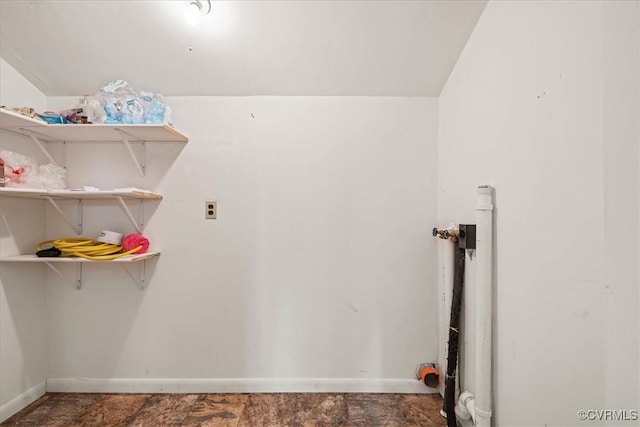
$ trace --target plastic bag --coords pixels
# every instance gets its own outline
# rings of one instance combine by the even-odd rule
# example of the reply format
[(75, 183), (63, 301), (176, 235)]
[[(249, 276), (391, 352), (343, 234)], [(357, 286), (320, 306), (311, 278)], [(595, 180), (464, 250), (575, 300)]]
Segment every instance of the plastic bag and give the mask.
[(105, 122), (106, 116), (105, 111), (102, 105), (100, 98), (97, 96), (89, 96), (85, 98), (87, 111), (87, 115), (90, 123), (97, 124)]
[[(62, 119), (62, 123), (71, 123), (82, 124), (86, 123), (99, 124), (105, 122), (106, 115), (100, 99), (98, 96), (83, 96), (76, 107), (64, 110), (59, 113), (52, 113), (59, 115)], [(45, 120), (48, 120), (44, 117)]]
[(39, 166), (34, 158), (10, 151), (2, 150), (0, 156), (4, 160), (5, 187), (20, 187), (42, 189), (66, 189), (66, 184), (65, 180), (66, 176), (65, 169), (53, 163), (44, 164)]
[(101, 89), (97, 97), (100, 101), (104, 109), (105, 115), (104, 123), (111, 124), (159, 124), (166, 123), (170, 124), (170, 111), (161, 95), (139, 91), (129, 86), (127, 82), (123, 80), (117, 80), (111, 82)]

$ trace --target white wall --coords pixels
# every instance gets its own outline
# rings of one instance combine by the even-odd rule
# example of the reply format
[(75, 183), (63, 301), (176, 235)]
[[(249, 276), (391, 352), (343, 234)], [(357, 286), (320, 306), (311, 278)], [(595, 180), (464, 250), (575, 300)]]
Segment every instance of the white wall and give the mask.
[[(0, 267), (0, 422), (45, 391), (47, 344), (45, 322), (46, 314), (45, 272), (43, 266), (19, 266), (2, 263)], [(45, 232), (44, 202), (0, 199), (0, 256), (31, 252)], [(0, 57), (0, 104), (8, 106), (30, 106), (42, 110), (46, 105), (46, 97)], [(36, 157), (39, 161), (44, 162), (41, 154), (36, 152), (32, 144), (24, 138), (0, 131), (0, 150), (16, 151)]]
[[(92, 265), (85, 268), (83, 290), (76, 292), (52, 274), (48, 278), (49, 371), (52, 387), (65, 390), (91, 386), (67, 380), (75, 378), (181, 378), (222, 379), (211, 387), (229, 386), (231, 378), (249, 380), (248, 389), (256, 390), (256, 378), (291, 378), (303, 381), (293, 389), (331, 389), (323, 380), (304, 383), (307, 378), (349, 378), (348, 384), (357, 388), (391, 390), (396, 383), (360, 380), (401, 379), (399, 389), (423, 390), (413, 378), (416, 363), (435, 360), (437, 352), (435, 244), (429, 233), (435, 221), (437, 111), (435, 99), (379, 97), (168, 97), (176, 127), (191, 137), (188, 145), (148, 144), (148, 176), (139, 178), (123, 147), (110, 144), (84, 146), (72, 143), (67, 152), (70, 186), (95, 185), (106, 188), (134, 185), (163, 192), (165, 200), (145, 206), (148, 223), (145, 233), (163, 254), (147, 271), (151, 277), (148, 289), (141, 293), (120, 269)], [(103, 228), (127, 232), (132, 231), (117, 207), (86, 205), (85, 214), (86, 235), (95, 235)], [(46, 235), (59, 238), (70, 232), (56, 217), (50, 217)], [(218, 221), (204, 220), (204, 200), (218, 200)], [(78, 100), (71, 98), (49, 98), (50, 108), (68, 107)]]
[[(638, 159), (640, 148), (640, 133), (637, 128), (640, 117), (640, 2), (607, 2), (602, 8), (603, 61), (604, 69), (603, 135), (605, 176), (604, 206), (605, 212), (607, 293), (605, 354), (607, 359), (605, 374), (606, 407), (638, 407), (640, 400), (640, 383), (632, 379), (640, 372), (640, 352), (620, 350), (630, 344), (633, 350), (640, 341), (640, 307), (637, 303), (640, 287), (639, 267), (636, 262), (640, 253), (637, 220), (640, 216), (640, 198), (635, 197), (640, 189), (640, 169)], [(618, 235), (610, 232), (610, 224), (623, 224), (623, 241), (619, 241)]]
[[(496, 425), (579, 425), (577, 409), (637, 409), (639, 399), (638, 238), (638, 143), (639, 91), (638, 2), (490, 2), (439, 98), (439, 137), (438, 218), (441, 223), (475, 221), (475, 188), (483, 183), (496, 186), (496, 267), (494, 388)], [(463, 365), (464, 388), (473, 388), (473, 357), (468, 356)], [(465, 334), (473, 334), (473, 317), (467, 316)], [(473, 292), (466, 293), (466, 306), (473, 305)]]

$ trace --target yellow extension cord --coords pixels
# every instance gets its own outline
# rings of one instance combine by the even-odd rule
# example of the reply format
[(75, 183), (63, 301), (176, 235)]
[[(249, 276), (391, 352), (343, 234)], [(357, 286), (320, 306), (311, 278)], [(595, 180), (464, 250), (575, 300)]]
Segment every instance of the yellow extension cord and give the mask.
[(142, 244), (128, 251), (122, 252), (123, 247), (119, 245), (104, 243), (88, 238), (78, 237), (80, 238), (68, 238), (44, 241), (37, 244), (37, 250), (41, 250), (43, 245), (51, 244), (61, 251), (63, 256), (74, 256), (97, 261), (101, 260), (108, 261), (126, 256), (136, 252), (142, 248)]

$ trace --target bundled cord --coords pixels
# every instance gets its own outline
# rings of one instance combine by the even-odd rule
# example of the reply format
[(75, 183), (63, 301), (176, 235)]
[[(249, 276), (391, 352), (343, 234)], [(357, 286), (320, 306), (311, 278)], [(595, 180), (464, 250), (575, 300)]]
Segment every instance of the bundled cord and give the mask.
[[(106, 261), (115, 259), (139, 252), (144, 252), (144, 246), (141, 242), (138, 246), (131, 248), (124, 248), (120, 245), (106, 243), (83, 237), (77, 238), (68, 238), (43, 241), (37, 245), (37, 256), (73, 256), (98, 261)], [(50, 247), (42, 249), (45, 246)], [(146, 245), (148, 248), (148, 240)]]

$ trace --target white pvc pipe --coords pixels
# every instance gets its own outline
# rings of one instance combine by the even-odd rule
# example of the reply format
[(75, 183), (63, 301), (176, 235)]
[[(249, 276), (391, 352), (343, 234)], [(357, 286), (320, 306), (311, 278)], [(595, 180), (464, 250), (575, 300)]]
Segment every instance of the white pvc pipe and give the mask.
[(489, 186), (479, 186), (477, 197), (477, 233), (476, 250), (477, 254), (476, 313), (476, 370), (475, 423), (479, 427), (489, 427), (491, 423), (492, 407), (491, 390), (492, 338), (492, 301), (493, 247), (492, 243), (493, 229), (493, 212), (492, 193), (493, 189)]
[(471, 393), (465, 391), (459, 397), (458, 403), (455, 409), (456, 416), (458, 420), (463, 427), (470, 427), (474, 425), (476, 421), (475, 406), (475, 397)]

